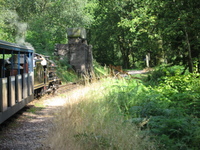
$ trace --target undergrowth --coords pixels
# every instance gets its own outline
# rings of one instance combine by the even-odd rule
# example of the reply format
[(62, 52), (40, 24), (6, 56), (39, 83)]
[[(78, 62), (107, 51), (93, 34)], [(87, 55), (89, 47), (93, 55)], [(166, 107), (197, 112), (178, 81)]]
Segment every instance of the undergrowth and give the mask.
[(81, 76), (75, 72), (74, 68), (69, 64), (67, 59), (65, 56), (64, 58), (58, 61), (57, 62), (57, 74), (62, 81), (63, 83), (72, 82), (77, 82), (81, 80), (86, 80), (85, 82), (89, 81), (90, 80), (94, 80), (99, 79), (105, 77), (107, 77), (109, 72), (107, 66), (103, 67), (100, 65), (94, 60), (93, 61), (93, 67), (91, 72), (89, 73), (91, 74), (86, 73), (81, 75)]
[(49, 140), (53, 149), (87, 150), (114, 150), (135, 149), (139, 150), (150, 149), (154, 149), (154, 145), (152, 141), (149, 140), (149, 136), (142, 132), (141, 132), (139, 128), (133, 124), (129, 122), (125, 122), (125, 119), (117, 107), (109, 101), (108, 96), (111, 90), (110, 85), (115, 84), (115, 81), (111, 80), (108, 80), (103, 82), (93, 83), (93, 84), (75, 91), (75, 92), (67, 95), (66, 98), (68, 102), (64, 109), (58, 113), (56, 118), (54, 122), (54, 127), (51, 131), (48, 141), (49, 143)]
[(148, 149), (164, 149), (168, 150), (175, 149), (186, 149), (197, 150), (200, 146), (200, 119), (199, 121), (200, 113), (200, 83), (199, 74), (193, 74), (187, 73), (182, 76), (182, 67), (178, 66), (172, 66), (174, 67), (163, 68), (156, 70), (143, 80), (135, 79), (107, 79), (93, 84), (82, 89), (67, 97), (69, 102), (63, 111), (59, 113), (55, 121), (55, 125), (50, 136), (52, 147), (57, 146), (61, 149), (68, 147), (71, 147), (68, 149), (98, 149), (108, 149), (112, 150), (133, 149), (139, 150)]

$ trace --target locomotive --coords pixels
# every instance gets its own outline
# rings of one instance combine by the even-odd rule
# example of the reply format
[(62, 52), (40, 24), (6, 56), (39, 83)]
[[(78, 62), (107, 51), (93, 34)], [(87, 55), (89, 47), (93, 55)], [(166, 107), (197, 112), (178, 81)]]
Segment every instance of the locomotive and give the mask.
[(34, 48), (28, 46), (24, 46), (12, 43), (7, 42), (0, 40), (0, 124), (10, 117), (14, 114), (21, 109), (35, 98), (43, 95), (46, 93), (54, 93), (61, 83), (61, 80), (57, 77), (56, 72), (56, 64), (46, 56), (34, 52)]
[(46, 93), (51, 94), (49, 93), (54, 93), (61, 83), (61, 80), (57, 77), (56, 70), (56, 65), (53, 61), (49, 59), (49, 56), (46, 56), (36, 53), (35, 52), (33, 61), (34, 71), (34, 95), (35, 97), (44, 95)]

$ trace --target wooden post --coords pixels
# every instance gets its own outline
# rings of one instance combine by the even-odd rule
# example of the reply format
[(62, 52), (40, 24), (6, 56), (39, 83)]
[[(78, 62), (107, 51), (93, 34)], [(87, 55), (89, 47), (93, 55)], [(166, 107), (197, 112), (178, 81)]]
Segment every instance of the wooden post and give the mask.
[(150, 54), (149, 52), (146, 56), (146, 66), (149, 67), (151, 66), (149, 64), (150, 60)]

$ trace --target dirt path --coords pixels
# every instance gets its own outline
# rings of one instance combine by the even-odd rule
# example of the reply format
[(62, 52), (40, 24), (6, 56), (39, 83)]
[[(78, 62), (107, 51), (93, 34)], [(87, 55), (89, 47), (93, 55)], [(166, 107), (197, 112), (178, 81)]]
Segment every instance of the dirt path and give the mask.
[[(62, 108), (67, 99), (61, 98), (61, 96), (55, 96), (49, 95), (51, 96), (46, 96), (39, 100), (35, 100), (29, 104), (28, 105), (29, 109), (22, 114), (18, 115), (19, 117), (10, 121), (6, 127), (1, 127), (0, 134), (0, 150), (46, 150), (51, 148), (47, 145), (43, 144), (44, 141), (48, 135), (48, 131), (50, 130), (53, 125), (52, 120), (56, 111)], [(66, 94), (67, 94), (62, 91), (61, 93)], [(74, 89), (71, 90), (75, 90), (75, 87)]]
[(134, 70), (132, 71), (128, 71), (128, 74), (132, 75), (135, 74), (142, 74), (148, 72), (144, 70)]

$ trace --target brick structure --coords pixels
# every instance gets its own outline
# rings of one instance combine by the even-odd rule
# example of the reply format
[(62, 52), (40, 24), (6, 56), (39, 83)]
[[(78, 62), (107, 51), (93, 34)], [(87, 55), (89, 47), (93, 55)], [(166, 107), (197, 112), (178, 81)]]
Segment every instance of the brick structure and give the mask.
[[(85, 74), (89, 73), (93, 70), (92, 59), (92, 46), (87, 44), (85, 29), (79, 28), (71, 28), (69, 29), (68, 30), (68, 44), (57, 44), (55, 47), (55, 55), (59, 56), (60, 59), (67, 59), (69, 64), (70, 64), (75, 71), (79, 74)], [(84, 32), (79, 32), (82, 31)]]

